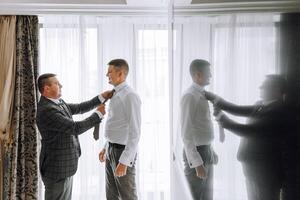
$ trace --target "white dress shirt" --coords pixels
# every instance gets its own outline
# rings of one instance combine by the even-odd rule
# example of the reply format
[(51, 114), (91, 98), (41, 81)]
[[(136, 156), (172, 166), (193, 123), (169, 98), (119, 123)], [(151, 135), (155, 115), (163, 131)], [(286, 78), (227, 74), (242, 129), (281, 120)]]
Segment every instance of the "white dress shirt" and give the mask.
[(120, 157), (119, 162), (127, 166), (132, 166), (134, 162), (137, 151), (138, 144), (140, 136), (141, 118), (141, 101), (138, 95), (134, 92), (132, 88), (128, 86), (125, 81), (114, 88), (115, 92), (113, 96), (110, 101), (107, 119), (105, 126), (105, 137), (108, 142), (120, 144), (125, 145), (125, 148)]
[(194, 168), (203, 164), (203, 161), (201, 156), (198, 152), (196, 147), (202, 145), (210, 145), (214, 137), (213, 132), (213, 127), (209, 107), (208, 102), (204, 95), (204, 88), (196, 83), (194, 83), (186, 90), (181, 99), (181, 133), (187, 158), (191, 168)]

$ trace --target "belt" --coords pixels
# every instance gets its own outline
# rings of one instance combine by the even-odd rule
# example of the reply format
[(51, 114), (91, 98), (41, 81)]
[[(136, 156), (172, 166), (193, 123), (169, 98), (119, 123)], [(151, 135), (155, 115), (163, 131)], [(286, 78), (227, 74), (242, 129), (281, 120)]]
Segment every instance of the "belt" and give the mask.
[(125, 147), (125, 145), (114, 143), (109, 142), (109, 147), (113, 147), (119, 149), (124, 149)]

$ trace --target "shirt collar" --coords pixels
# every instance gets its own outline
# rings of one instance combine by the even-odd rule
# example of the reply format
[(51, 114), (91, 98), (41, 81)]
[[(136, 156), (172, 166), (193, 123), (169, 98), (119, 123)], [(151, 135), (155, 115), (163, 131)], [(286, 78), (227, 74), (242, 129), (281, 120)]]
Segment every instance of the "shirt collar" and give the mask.
[(204, 92), (204, 87), (196, 83), (193, 83), (192, 86), (193, 87), (198, 91), (202, 93)]
[(60, 99), (56, 99), (45, 97), (50, 100), (56, 104), (60, 104)]
[(118, 85), (114, 87), (115, 92), (118, 92), (127, 86), (127, 83), (125, 82), (123, 82)]

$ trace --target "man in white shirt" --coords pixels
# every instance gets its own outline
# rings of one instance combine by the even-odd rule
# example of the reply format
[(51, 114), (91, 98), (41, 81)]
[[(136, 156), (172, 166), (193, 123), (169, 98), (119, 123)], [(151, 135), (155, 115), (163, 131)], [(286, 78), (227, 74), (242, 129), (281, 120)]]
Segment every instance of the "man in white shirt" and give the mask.
[(181, 99), (181, 133), (184, 145), (184, 154), (183, 154), (185, 166), (185, 174), (194, 200), (213, 200), (213, 172), (214, 154), (211, 145), (214, 137), (213, 128), (208, 102), (204, 94), (204, 87), (209, 84), (209, 80), (211, 76), (210, 67), (210, 63), (205, 60), (196, 59), (191, 62), (190, 67), (190, 72), (193, 82), (193, 83), (184, 93)]
[(114, 94), (110, 101), (109, 109), (105, 129), (105, 135), (107, 142), (104, 149), (99, 154), (99, 161), (104, 162), (105, 160), (106, 168), (106, 198), (109, 200), (138, 200), (135, 178), (135, 163), (138, 144), (140, 136), (141, 118), (141, 101), (139, 97), (125, 81), (129, 71), (128, 63), (122, 59), (115, 59), (108, 63), (109, 66), (107, 76), (109, 79), (109, 83), (114, 86)]

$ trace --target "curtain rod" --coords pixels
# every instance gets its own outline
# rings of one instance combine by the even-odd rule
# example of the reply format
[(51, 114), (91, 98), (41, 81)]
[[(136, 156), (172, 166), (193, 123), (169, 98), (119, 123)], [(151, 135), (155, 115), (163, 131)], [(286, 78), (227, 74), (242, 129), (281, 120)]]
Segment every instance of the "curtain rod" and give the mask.
[[(33, 14), (37, 15), (46, 14), (53, 14), (88, 15), (111, 16), (168, 16), (168, 6), (147, 6), (143, 7), (139, 6), (117, 5), (82, 4), (44, 4), (40, 3), (36, 4), (24, 3), (0, 3), (0, 15), (29, 15)], [(274, 12), (278, 13), (285, 12), (300, 12), (300, 1), (295, 0), (293, 1), (286, 0), (284, 1), (243, 2), (209, 3), (186, 5), (174, 5), (174, 16), (187, 16), (213, 14), (235, 13), (246, 12), (251, 13)]]

